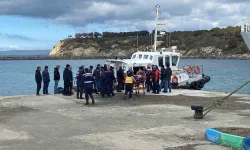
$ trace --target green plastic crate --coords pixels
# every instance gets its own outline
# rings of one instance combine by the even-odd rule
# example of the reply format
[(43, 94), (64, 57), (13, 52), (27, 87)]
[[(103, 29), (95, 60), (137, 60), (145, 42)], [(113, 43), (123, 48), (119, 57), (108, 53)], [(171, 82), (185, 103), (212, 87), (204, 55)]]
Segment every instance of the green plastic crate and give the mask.
[(221, 133), (220, 136), (220, 144), (226, 146), (234, 148), (240, 150), (242, 150), (242, 145), (244, 137), (232, 135), (224, 133)]

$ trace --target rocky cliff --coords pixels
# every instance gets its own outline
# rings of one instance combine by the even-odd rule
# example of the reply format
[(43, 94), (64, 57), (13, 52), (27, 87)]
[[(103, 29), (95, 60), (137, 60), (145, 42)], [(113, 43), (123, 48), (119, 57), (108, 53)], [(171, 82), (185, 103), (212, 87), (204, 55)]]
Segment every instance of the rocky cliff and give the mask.
[[(240, 27), (229, 27), (222, 29), (216, 28), (209, 30), (190, 31), (186, 31), (170, 32), (170, 42), (172, 46), (177, 46), (179, 50), (183, 57), (201, 58), (212, 57), (236, 57), (245, 56), (250, 58), (250, 52), (247, 48), (240, 34)], [(68, 38), (60, 41), (55, 45), (50, 54), (52, 56), (76, 56), (80, 57), (107, 56), (130, 56), (133, 52), (137, 51), (137, 37), (103, 37), (101, 38)], [(138, 50), (148, 50), (153, 47), (151, 45), (152, 43), (151, 36), (140, 36), (138, 42)], [(163, 42), (157, 45), (160, 47), (166, 47), (168, 39), (163, 37)]]

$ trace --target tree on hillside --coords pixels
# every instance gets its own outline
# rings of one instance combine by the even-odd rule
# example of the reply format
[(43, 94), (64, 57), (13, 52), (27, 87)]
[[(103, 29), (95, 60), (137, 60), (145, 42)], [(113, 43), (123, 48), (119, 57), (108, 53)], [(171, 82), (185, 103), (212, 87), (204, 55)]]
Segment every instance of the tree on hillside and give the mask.
[(228, 44), (228, 48), (232, 49), (237, 47), (237, 38), (233, 36), (229, 39)]

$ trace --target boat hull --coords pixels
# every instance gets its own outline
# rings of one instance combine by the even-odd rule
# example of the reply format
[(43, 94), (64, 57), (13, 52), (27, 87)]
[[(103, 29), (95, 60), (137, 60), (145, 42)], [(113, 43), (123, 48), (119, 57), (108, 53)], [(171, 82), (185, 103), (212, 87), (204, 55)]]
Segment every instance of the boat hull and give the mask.
[(241, 32), (241, 36), (243, 37), (244, 41), (246, 44), (249, 50), (250, 50), (250, 32)]

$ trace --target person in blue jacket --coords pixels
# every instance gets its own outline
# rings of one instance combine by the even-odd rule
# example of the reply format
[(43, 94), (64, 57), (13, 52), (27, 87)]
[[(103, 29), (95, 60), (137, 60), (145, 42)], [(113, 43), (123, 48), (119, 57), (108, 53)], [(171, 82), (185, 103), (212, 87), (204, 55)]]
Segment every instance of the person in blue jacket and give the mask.
[(95, 104), (95, 101), (93, 95), (93, 90), (94, 78), (92, 74), (93, 73), (90, 73), (88, 68), (85, 68), (85, 73), (82, 78), (81, 80), (81, 84), (84, 86), (84, 90), (85, 94), (86, 104), (84, 105), (89, 105), (89, 97), (91, 98), (92, 102), (92, 104)]

